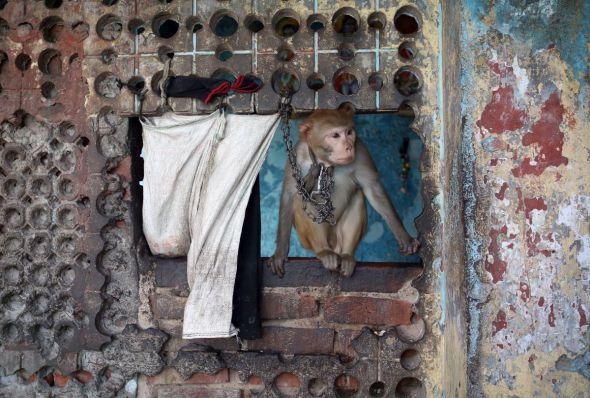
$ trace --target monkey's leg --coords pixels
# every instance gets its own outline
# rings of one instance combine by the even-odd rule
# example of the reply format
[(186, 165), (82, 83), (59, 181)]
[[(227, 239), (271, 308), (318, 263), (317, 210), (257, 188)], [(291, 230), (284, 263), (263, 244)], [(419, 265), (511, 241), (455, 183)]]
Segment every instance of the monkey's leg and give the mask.
[(355, 254), (356, 249), (367, 228), (367, 213), (364, 196), (361, 190), (358, 190), (352, 197), (349, 204), (336, 225), (337, 239), (337, 250), (341, 255), (341, 260), (340, 273), (346, 277), (350, 277), (353, 273), (356, 265)]
[(325, 268), (331, 271), (336, 271), (338, 267), (339, 256), (333, 251), (330, 242), (335, 240), (333, 228), (327, 224), (316, 224), (306, 215), (302, 208), (297, 208), (295, 211), (294, 223), (298, 236), (303, 247), (309, 250), (313, 250), (317, 257), (322, 263)]

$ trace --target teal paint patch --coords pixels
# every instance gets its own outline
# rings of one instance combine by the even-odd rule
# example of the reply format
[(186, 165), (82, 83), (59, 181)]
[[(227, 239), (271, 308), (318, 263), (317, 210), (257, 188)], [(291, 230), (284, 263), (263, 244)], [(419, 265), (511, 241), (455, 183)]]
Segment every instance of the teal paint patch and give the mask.
[[(410, 129), (411, 119), (391, 114), (364, 114), (355, 116), (358, 134), (370, 151), (383, 183), (406, 228), (411, 235), (416, 236), (415, 219), (423, 210), (423, 203), (421, 193), (421, 176), (419, 170), (420, 157), (423, 150), (423, 145), (418, 136)], [(287, 159), (282, 136), (279, 130), (272, 141), (267, 158), (260, 172), (261, 192), (261, 218), (262, 228), (261, 251), (264, 257), (274, 254), (278, 216), (279, 200), (284, 168)], [(400, 254), (397, 242), (379, 214), (367, 203), (368, 217), (368, 231), (355, 253), (357, 260), (367, 262), (420, 262), (418, 255), (405, 257)], [(399, 152), (405, 137), (408, 139), (408, 154), (411, 167), (408, 174), (406, 194), (401, 192), (402, 183), (400, 177), (403, 162)], [(314, 257), (313, 253), (303, 249), (293, 229), (291, 238), (289, 255), (293, 257)], [(291, 127), (292, 139), (296, 141), (301, 120), (294, 120)]]

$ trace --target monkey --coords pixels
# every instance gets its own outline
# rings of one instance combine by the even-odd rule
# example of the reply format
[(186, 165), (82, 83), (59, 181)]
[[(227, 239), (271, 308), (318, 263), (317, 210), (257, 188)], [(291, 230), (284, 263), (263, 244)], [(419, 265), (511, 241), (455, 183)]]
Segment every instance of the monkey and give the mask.
[(299, 128), (300, 139), (295, 148), (297, 161), (303, 176), (307, 174), (315, 161), (333, 169), (334, 186), (331, 195), (335, 225), (327, 223), (317, 224), (306, 214), (301, 197), (297, 192), (296, 181), (288, 161), (284, 170), (283, 183), (279, 206), (279, 218), (275, 253), (267, 260), (267, 266), (281, 278), (284, 274), (284, 264), (287, 259), (292, 226), (294, 225), (301, 244), (305, 249), (312, 250), (325, 268), (330, 271), (339, 273), (346, 278), (353, 274), (356, 265), (355, 254), (356, 249), (367, 229), (367, 213), (365, 198), (376, 211), (381, 215), (399, 243), (400, 253), (406, 256), (416, 253), (420, 245), (419, 241), (408, 234), (401, 221), (399, 216), (379, 179), (379, 174), (366, 147), (357, 136), (353, 118), (355, 111), (353, 104), (345, 103), (337, 109), (316, 110), (306, 118)]

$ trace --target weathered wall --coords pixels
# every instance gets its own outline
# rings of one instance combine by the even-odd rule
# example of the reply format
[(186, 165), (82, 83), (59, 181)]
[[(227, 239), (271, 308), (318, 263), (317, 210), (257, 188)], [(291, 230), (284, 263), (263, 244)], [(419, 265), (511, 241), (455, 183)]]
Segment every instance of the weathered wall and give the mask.
[(588, 312), (590, 308), (590, 239), (589, 230), (590, 192), (589, 77), (590, 3), (586, 1), (469, 1), (464, 1), (462, 45), (463, 76), (464, 190), (466, 212), (469, 337), (468, 356), (470, 368), (471, 396), (540, 396), (583, 397), (590, 392)]

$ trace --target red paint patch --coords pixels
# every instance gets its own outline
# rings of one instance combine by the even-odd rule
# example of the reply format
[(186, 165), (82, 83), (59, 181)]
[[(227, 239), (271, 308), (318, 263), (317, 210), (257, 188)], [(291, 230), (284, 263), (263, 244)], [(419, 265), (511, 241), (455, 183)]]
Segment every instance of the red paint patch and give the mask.
[(548, 316), (548, 322), (549, 326), (554, 327), (555, 327), (555, 317), (553, 305), (552, 303), (550, 307), (550, 312)]
[(507, 227), (503, 226), (500, 230), (491, 229), (489, 235), (491, 239), (488, 249), (489, 254), (493, 257), (493, 261), (491, 262), (486, 259), (485, 269), (492, 274), (493, 283), (503, 280), (504, 275), (507, 267), (507, 263), (500, 258), (500, 250), (501, 248), (498, 242), (498, 238), (500, 234), (507, 234)]
[(497, 315), (495, 320), (491, 322), (494, 329), (491, 334), (494, 335), (500, 331), (507, 328), (507, 324), (506, 315), (504, 311), (500, 310)]
[(505, 193), (508, 188), (508, 184), (505, 182), (504, 182), (501, 187), (499, 192), (495, 194), (496, 198), (500, 199), (498, 200), (503, 200), (505, 196)]
[(498, 134), (508, 131), (514, 131), (524, 127), (525, 112), (517, 108), (514, 103), (514, 88), (511, 86), (506, 86), (500, 85), (497, 90), (492, 92), (492, 100), (487, 104), (482, 113), (479, 121), (476, 123), (479, 128), (485, 128), (489, 133)]
[(490, 162), (490, 166), (496, 166), (498, 163), (498, 159), (491, 159)]
[(537, 175), (542, 174), (545, 169), (552, 166), (568, 165), (568, 159), (562, 155), (564, 135), (559, 129), (565, 110), (561, 103), (559, 95), (553, 92), (543, 106), (541, 117), (532, 127), (531, 132), (524, 135), (522, 141), (523, 145), (527, 146), (534, 145), (538, 150), (538, 154), (532, 159), (526, 156), (521, 165), (511, 171), (515, 177), (521, 177), (528, 174)]
[(540, 253), (546, 257), (550, 257), (552, 252), (546, 249), (538, 249), (537, 244), (541, 242), (541, 237), (539, 233), (533, 233), (530, 228), (526, 233), (526, 241), (528, 249), (527, 254), (530, 258)]
[(545, 301), (544, 297), (540, 297), (538, 302), (538, 306), (541, 307), (545, 306), (544, 305), (544, 301)]
[(533, 354), (529, 357), (528, 361), (529, 363), (533, 363), (537, 358), (538, 357), (534, 354)]
[(530, 296), (530, 288), (528, 284), (523, 282), (520, 282), (520, 289), (519, 289), (521, 293), (520, 297), (525, 303), (529, 300)]
[(530, 213), (534, 210), (547, 210), (547, 206), (544, 201), (543, 198), (524, 198), (525, 214), (525, 215), (529, 222), (531, 224), (532, 220)]
[(524, 209), (523, 200), (523, 196), (521, 188), (516, 187), (518, 188), (516, 188), (518, 199), (518, 204), (516, 209), (515, 212), (518, 213)]
[(577, 309), (578, 307), (578, 312), (580, 316), (579, 326), (581, 327), (587, 325), (588, 325), (586, 314), (580, 303), (579, 302)]

